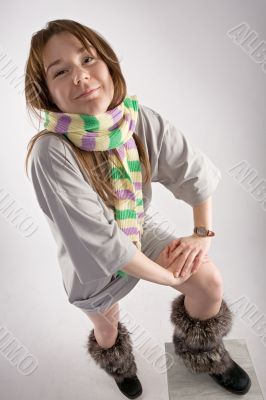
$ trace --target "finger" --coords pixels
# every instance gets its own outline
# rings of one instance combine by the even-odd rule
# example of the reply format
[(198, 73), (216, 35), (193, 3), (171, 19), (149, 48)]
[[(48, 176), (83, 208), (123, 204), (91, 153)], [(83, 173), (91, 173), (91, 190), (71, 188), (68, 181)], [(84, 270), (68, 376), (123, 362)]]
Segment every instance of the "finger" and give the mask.
[(186, 243), (181, 241), (182, 237), (179, 241), (180, 243), (174, 251), (170, 254), (169, 259), (168, 267), (174, 274), (175, 270), (178, 274), (182, 268), (187, 258), (187, 257), (191, 250)]
[(183, 242), (179, 241), (179, 242), (174, 250), (169, 254), (170, 262), (172, 262), (178, 257), (182, 255), (183, 255), (186, 250), (187, 244), (186, 244)]
[(168, 265), (172, 265), (172, 267), (174, 263), (177, 267), (177, 262), (182, 262), (182, 266), (184, 260), (181, 260), (181, 256), (182, 258), (184, 254), (183, 251), (182, 249), (182, 251), (178, 250), (171, 252), (170, 253), (168, 257)]
[(174, 251), (180, 243), (180, 238), (179, 238), (172, 240), (168, 245), (169, 253)]
[(184, 276), (191, 271), (191, 269), (193, 266), (193, 261), (195, 257), (198, 252), (198, 249), (195, 249), (191, 251), (190, 252), (184, 265), (181, 272), (181, 276)]
[(200, 259), (198, 260), (194, 263), (193, 264), (192, 268), (191, 269), (192, 271), (197, 270), (198, 270), (198, 269), (201, 264), (201, 260)]
[(172, 264), (174, 268), (174, 276), (178, 277), (183, 268), (188, 257), (191, 251), (189, 248), (186, 252), (182, 252)]
[(201, 264), (200, 262), (197, 266), (192, 268), (191, 271), (192, 274), (196, 273), (199, 269), (201, 265)]
[[(164, 247), (164, 248), (159, 255), (158, 258), (161, 256), (164, 256), (168, 258), (168, 265), (171, 260), (169, 259), (170, 253), (174, 250), (176, 246), (175, 244), (177, 241), (177, 239), (175, 239), (173, 240)], [(172, 256), (171, 258), (173, 258)]]
[(195, 258), (193, 262), (193, 268), (196, 268), (199, 264), (201, 257), (200, 258), (201, 251), (200, 251)]
[(167, 269), (175, 275), (173, 276), (177, 276), (179, 275), (179, 271), (181, 270), (185, 260), (184, 259), (180, 261), (180, 257), (182, 256), (178, 256), (167, 266)]
[(192, 273), (197, 271), (199, 267), (204, 259), (203, 252), (201, 249), (200, 251), (196, 257), (191, 270)]
[(191, 275), (189, 274), (185, 275), (187, 276), (181, 277), (182, 276), (174, 278), (176, 279), (176, 285), (172, 286), (178, 290), (180, 284), (184, 283), (185, 281), (189, 279)]

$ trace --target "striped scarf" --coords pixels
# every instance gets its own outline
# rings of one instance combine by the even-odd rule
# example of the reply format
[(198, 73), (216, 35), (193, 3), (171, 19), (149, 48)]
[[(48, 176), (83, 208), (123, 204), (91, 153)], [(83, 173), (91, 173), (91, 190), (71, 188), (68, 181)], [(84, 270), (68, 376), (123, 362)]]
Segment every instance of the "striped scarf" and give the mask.
[[(64, 134), (72, 143), (83, 150), (92, 151), (109, 151), (110, 178), (113, 190), (119, 199), (115, 199), (114, 210), (115, 219), (119, 227), (125, 234), (129, 236), (133, 243), (141, 250), (141, 236), (143, 232), (144, 212), (143, 203), (141, 166), (137, 147), (133, 135), (138, 116), (138, 102), (137, 98), (134, 94), (133, 96), (126, 96), (121, 104), (110, 110), (96, 115), (55, 112), (44, 110), (45, 114), (44, 126), (48, 131), (60, 134)], [(116, 275), (127, 279), (127, 272), (118, 270)]]

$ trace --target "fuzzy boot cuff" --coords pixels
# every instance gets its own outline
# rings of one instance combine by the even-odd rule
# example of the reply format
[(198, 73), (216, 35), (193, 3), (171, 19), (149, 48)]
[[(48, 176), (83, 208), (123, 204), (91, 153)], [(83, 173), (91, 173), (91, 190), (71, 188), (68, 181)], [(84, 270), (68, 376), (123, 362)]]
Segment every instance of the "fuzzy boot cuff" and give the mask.
[(102, 368), (118, 382), (122, 382), (124, 378), (133, 377), (137, 372), (137, 368), (134, 356), (132, 352), (132, 344), (130, 336), (126, 326), (119, 321), (118, 324), (118, 335), (115, 344), (111, 347), (106, 349), (100, 346), (99, 345), (96, 340), (93, 328), (89, 335), (87, 345), (88, 351), (96, 363)]
[(172, 309), (170, 318), (175, 327), (173, 335), (173, 341), (176, 353), (183, 361), (186, 367), (192, 372), (199, 373), (204, 372), (216, 374), (223, 372), (232, 365), (232, 361), (221, 339), (228, 334), (232, 327), (232, 312), (223, 298), (219, 312), (213, 317), (203, 320), (196, 318), (190, 316), (186, 310), (184, 304), (185, 294), (180, 295), (172, 301)]

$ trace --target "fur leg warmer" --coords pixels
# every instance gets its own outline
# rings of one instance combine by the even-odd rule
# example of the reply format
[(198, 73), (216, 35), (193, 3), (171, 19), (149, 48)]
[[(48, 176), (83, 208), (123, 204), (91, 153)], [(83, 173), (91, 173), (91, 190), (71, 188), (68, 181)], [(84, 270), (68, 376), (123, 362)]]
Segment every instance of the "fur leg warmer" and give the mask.
[(108, 348), (104, 348), (99, 345), (96, 340), (93, 328), (89, 335), (87, 344), (89, 353), (98, 365), (102, 368), (118, 382), (122, 382), (126, 378), (133, 377), (137, 372), (137, 368), (134, 356), (132, 352), (132, 344), (130, 336), (128, 331), (125, 325), (119, 321), (118, 324), (118, 335), (115, 343), (112, 347)]
[(173, 341), (176, 353), (183, 361), (185, 365), (191, 372), (198, 373), (206, 372), (216, 374), (225, 372), (232, 364), (232, 360), (224, 346), (222, 339), (231, 330), (232, 324), (232, 312), (223, 298), (219, 312), (214, 316), (205, 320), (198, 319), (190, 316), (186, 310), (184, 304), (185, 294), (180, 295), (172, 301), (172, 309), (170, 318), (175, 327), (173, 335)]

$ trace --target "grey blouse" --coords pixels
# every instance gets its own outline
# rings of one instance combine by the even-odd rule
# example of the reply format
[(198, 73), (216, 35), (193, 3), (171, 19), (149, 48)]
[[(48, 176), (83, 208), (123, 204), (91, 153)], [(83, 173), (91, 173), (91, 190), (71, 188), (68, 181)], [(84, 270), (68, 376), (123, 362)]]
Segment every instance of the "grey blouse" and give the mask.
[[(130, 275), (126, 278), (114, 275), (132, 259), (137, 249), (130, 239), (118, 226), (114, 218), (113, 210), (107, 207), (101, 198), (92, 187), (81, 167), (67, 139), (62, 135), (63, 142), (55, 135), (48, 134), (36, 141), (31, 154), (31, 178), (38, 203), (42, 210), (50, 228), (57, 246), (57, 257), (61, 270), (64, 287), (70, 303), (89, 312), (101, 311), (126, 295), (140, 280)], [(159, 182), (172, 192), (175, 197), (193, 206), (203, 201), (212, 195), (222, 177), (221, 172), (205, 154), (190, 143), (181, 131), (174, 126), (171, 122), (149, 107), (139, 104), (138, 120), (135, 131), (142, 140), (148, 152), (152, 174), (152, 182)], [(143, 184), (144, 213), (146, 217), (152, 198), (152, 183)], [(153, 220), (144, 217), (143, 248), (147, 249), (144, 253), (149, 254), (145, 241)]]

